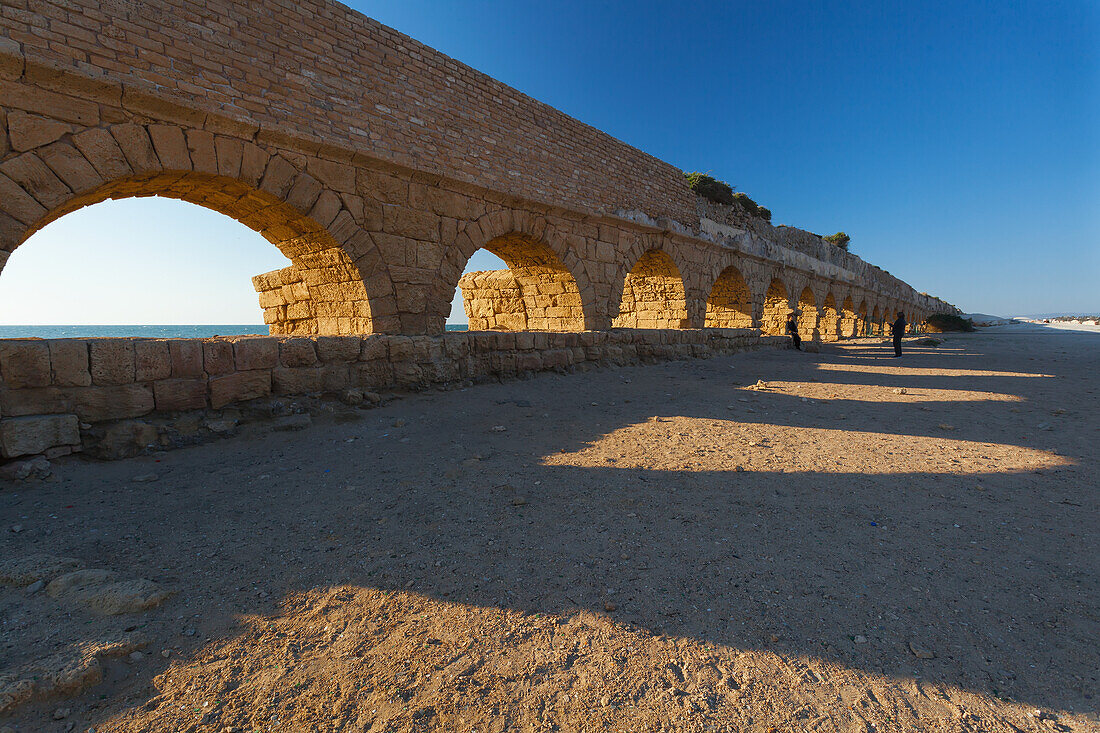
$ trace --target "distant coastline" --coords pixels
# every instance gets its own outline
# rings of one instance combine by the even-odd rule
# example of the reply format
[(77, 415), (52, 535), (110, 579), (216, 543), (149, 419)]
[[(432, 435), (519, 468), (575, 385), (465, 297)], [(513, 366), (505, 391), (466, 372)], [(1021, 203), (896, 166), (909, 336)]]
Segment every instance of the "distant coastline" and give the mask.
[[(65, 338), (125, 337), (150, 338), (207, 338), (215, 336), (256, 335), (268, 335), (268, 326), (261, 324), (230, 324), (160, 325), (145, 324), (141, 325), (0, 325), (0, 339), (27, 338), (60, 339)], [(446, 331), (467, 331), (467, 324), (447, 324)]]

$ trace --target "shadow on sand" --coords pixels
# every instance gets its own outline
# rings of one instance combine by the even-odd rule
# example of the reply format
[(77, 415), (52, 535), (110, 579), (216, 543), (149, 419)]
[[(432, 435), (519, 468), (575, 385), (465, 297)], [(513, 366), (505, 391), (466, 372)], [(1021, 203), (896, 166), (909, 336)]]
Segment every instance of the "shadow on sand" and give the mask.
[[(1070, 391), (1057, 381), (1097, 374), (1097, 349), (1076, 358), (1040, 358), (1028, 372), (996, 371), (979, 352), (988, 343), (956, 336), (948, 341), (959, 350), (912, 349), (903, 361), (884, 358), (888, 346), (826, 347), (819, 356), (778, 352), (533, 380), (401, 400), (355, 424), (317, 426), (306, 433), (182, 450), (162, 458), (166, 475), (152, 490), (122, 483), (138, 466), (69, 464), (70, 482), (4, 498), (5, 511), (29, 516), (30, 527), (79, 497), (81, 477), (93, 477), (97, 491), (88, 517), (23, 543), (138, 571), (183, 591), (148, 626), (160, 644), (195, 653), (205, 638), (232, 637), (238, 615), (278, 615), (278, 599), (305, 589), (342, 585), (410, 592), (454, 604), (546, 614), (603, 613), (610, 597), (618, 624), (743, 650), (764, 649), (902, 679), (922, 679), (1066, 712), (1095, 710), (1100, 633), (1094, 440), (1082, 426), (1098, 405), (1094, 380)], [(947, 462), (895, 473), (885, 457), (879, 472), (845, 471), (846, 444), (836, 444), (837, 470), (788, 472), (780, 454), (774, 470), (567, 466), (572, 454), (656, 416), (689, 427), (693, 420), (728, 421), (731, 431), (747, 426), (858, 431), (859, 435), (924, 436), (949, 442), (1015, 446), (1051, 459), (1006, 470), (977, 463), (957, 472)], [(907, 389), (910, 402), (825, 396), (806, 402), (792, 389), (774, 393), (746, 390), (758, 378), (837, 389)], [(130, 681), (131, 702), (104, 700), (88, 710), (90, 722), (147, 702), (141, 683)], [(999, 398), (955, 401), (930, 390), (980, 391)], [(911, 640), (936, 652), (935, 660), (917, 660), (907, 647)], [(140, 671), (145, 683), (169, 664), (159, 658)], [(862, 369), (877, 365), (904, 368), (904, 374)], [(4, 552), (29, 548), (7, 537)], [(199, 628), (195, 639), (180, 636), (186, 625)], [(109, 530), (93, 541), (88, 525)], [(961, 370), (951, 377), (931, 373), (942, 368)]]

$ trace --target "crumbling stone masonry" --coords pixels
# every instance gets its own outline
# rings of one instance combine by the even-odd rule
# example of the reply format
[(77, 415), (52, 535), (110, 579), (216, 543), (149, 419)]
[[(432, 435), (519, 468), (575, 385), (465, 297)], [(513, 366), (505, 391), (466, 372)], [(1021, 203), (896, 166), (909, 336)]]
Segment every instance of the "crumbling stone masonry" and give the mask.
[[(111, 198), (165, 195), (220, 211), (263, 235), (291, 261), (291, 266), (253, 279), (271, 335), (322, 337), (387, 333), (395, 338), (441, 334), (465, 266), (478, 248), (494, 252), (507, 263), (509, 272), (463, 279), (463, 298), (476, 328), (575, 334), (651, 328), (676, 332), (715, 328), (749, 329), (747, 338), (782, 333), (787, 314), (797, 311), (805, 337), (829, 339), (880, 331), (888, 315), (903, 309), (914, 324), (953, 308), (808, 232), (771, 224), (694, 196), (679, 170), (339, 4), (326, 0), (230, 2), (226, 0), (6, 0), (0, 7), (0, 275), (11, 253), (40, 228), (75, 209)], [(0, 366), (0, 388), (12, 394), (28, 389), (113, 389), (120, 404), (158, 405), (146, 392), (102, 374), (90, 384), (22, 384), (22, 366)], [(23, 433), (33, 415), (80, 415), (74, 410), (0, 411), (0, 434)], [(72, 418), (36, 422), (35, 431), (62, 448), (73, 443)], [(203, 369), (210, 379), (174, 388), (212, 403), (224, 372)], [(51, 361), (81, 347), (51, 342), (43, 345)], [(206, 342), (178, 343), (174, 348), (207, 350)], [(90, 353), (112, 347), (89, 342)]]

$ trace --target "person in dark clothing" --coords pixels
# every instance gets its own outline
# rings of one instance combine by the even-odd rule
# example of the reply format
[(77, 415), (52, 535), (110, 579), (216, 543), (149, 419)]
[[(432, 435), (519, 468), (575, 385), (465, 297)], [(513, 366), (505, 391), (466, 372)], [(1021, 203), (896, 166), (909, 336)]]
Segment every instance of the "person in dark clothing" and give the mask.
[(786, 331), (791, 337), (793, 345), (797, 350), (801, 350), (801, 340), (798, 331), (798, 326), (794, 315), (789, 315), (786, 325)]
[(895, 354), (895, 358), (902, 356), (901, 343), (907, 325), (903, 313), (899, 311), (897, 314), (897, 318), (892, 325), (891, 329)]

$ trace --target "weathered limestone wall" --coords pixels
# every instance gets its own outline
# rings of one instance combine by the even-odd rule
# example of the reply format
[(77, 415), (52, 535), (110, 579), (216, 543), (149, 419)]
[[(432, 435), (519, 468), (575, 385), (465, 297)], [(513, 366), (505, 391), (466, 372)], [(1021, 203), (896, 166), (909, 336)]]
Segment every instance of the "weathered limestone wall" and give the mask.
[[(199, 430), (195, 415), (204, 411), (219, 424), (225, 416), (211, 413), (258, 400), (303, 395), (345, 395), (350, 390), (416, 389), (424, 386), (571, 368), (580, 365), (602, 365), (709, 356), (765, 346), (785, 346), (785, 340), (761, 338), (749, 330), (647, 330), (566, 333), (524, 332), (511, 333), (477, 332), (450, 333), (440, 336), (388, 336), (238, 337), (206, 339), (128, 339), (0, 340), (0, 460), (36, 455), (55, 457), (83, 449), (108, 458), (166, 444), (184, 422)], [(165, 422), (162, 418), (180, 416), (180, 422)]]
[[(179, 198), (222, 212), (259, 232), (290, 259), (306, 286), (310, 303), (265, 295), (265, 306), (274, 333), (440, 333), (465, 264), (479, 247), (500, 254), (523, 286), (525, 268), (550, 270), (568, 291), (567, 303), (528, 307), (526, 327), (570, 330), (610, 328), (617, 317), (622, 324), (702, 328), (716, 279), (727, 267), (737, 267), (752, 292), (754, 323), (762, 318), (767, 285), (778, 277), (793, 296), (810, 285), (818, 308), (828, 294), (893, 309), (900, 305), (918, 318), (950, 307), (807, 232), (746, 219), (732, 209), (696, 199), (677, 170), (335, 3), (319, 0), (300, 3), (170, 0), (87, 0), (15, 0), (0, 6), (0, 268), (30, 234), (74, 209), (110, 198), (157, 195)], [(630, 274), (653, 252), (671, 259), (679, 286), (665, 272), (652, 278)], [(656, 291), (674, 294), (663, 308), (643, 306)]]
[(500, 271), (480, 271), (467, 273), (459, 280), (469, 331), (522, 331), (528, 329), (527, 311), (519, 283), (510, 269)]
[(674, 329), (690, 327), (688, 317), (683, 278), (672, 259), (665, 253), (651, 250), (643, 254), (626, 278), (618, 313), (613, 322), (613, 327), (628, 328), (645, 328)]

